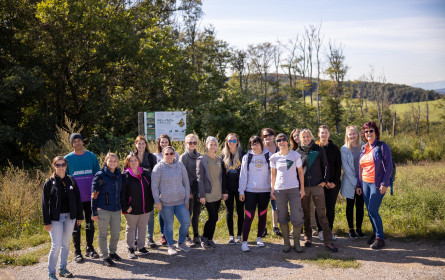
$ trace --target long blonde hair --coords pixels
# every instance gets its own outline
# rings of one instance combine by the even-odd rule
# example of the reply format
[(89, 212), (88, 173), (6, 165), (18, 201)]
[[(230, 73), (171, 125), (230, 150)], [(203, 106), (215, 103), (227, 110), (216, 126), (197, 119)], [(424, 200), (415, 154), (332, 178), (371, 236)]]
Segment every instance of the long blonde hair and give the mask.
[(349, 140), (348, 135), (348, 131), (352, 130), (356, 132), (357, 134), (356, 147), (359, 147), (360, 143), (360, 134), (358, 129), (355, 125), (351, 125), (346, 127), (345, 138), (345, 146), (349, 149), (351, 150), (352, 148), (351, 142)]
[[(230, 167), (235, 163), (236, 164), (240, 161), (242, 152), (242, 148), (238, 135), (235, 133), (230, 133), (226, 136), (224, 146), (222, 153), (224, 157), (223, 161), (227, 171), (229, 171)], [(237, 143), (237, 147), (232, 159), (230, 149), (228, 145), (228, 139), (231, 135), (232, 136), (236, 137)]]

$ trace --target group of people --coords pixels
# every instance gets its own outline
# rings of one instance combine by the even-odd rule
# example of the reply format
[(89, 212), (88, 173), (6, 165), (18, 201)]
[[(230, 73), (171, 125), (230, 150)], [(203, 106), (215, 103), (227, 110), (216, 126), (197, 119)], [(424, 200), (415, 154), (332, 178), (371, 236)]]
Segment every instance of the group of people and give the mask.
[[(200, 246), (205, 249), (217, 249), (214, 237), (221, 201), (225, 202), (229, 239), (228, 244), (240, 243), (243, 252), (249, 251), (248, 238), (255, 213), (258, 212), (257, 247), (264, 247), (262, 238), (267, 232), (266, 227), (268, 204), (273, 202), (273, 232), (283, 238), (283, 252), (295, 251), (301, 253), (300, 234), (304, 231), (304, 247), (312, 246), (313, 229), (317, 225), (319, 239), (323, 241), (326, 249), (336, 253), (338, 249), (334, 244), (335, 236), (332, 231), (335, 217), (335, 206), (339, 191), (347, 200), (346, 212), (350, 238), (365, 237), (361, 229), (365, 203), (373, 229), (373, 234), (368, 242), (374, 250), (385, 247), (382, 221), (378, 210), (390, 181), (393, 165), (389, 146), (379, 140), (380, 134), (375, 122), (366, 122), (360, 131), (354, 125), (346, 128), (345, 143), (340, 150), (329, 138), (330, 134), (327, 125), (319, 126), (317, 142), (309, 129), (294, 129), (289, 138), (283, 133), (276, 134), (273, 129), (265, 128), (261, 131), (261, 136), (252, 136), (249, 140), (247, 154), (243, 150), (238, 135), (232, 132), (225, 138), (221, 155), (218, 156), (218, 140), (210, 135), (205, 141), (205, 154), (200, 154), (196, 149), (199, 139), (192, 133), (184, 137), (185, 152), (179, 156), (172, 145), (168, 135), (161, 135), (158, 140), (156, 154), (149, 151), (146, 138), (139, 134), (134, 143), (134, 150), (125, 157), (123, 172), (119, 171), (119, 157), (113, 153), (106, 154), (104, 166), (100, 169), (97, 157), (85, 149), (82, 135), (76, 133), (70, 134), (70, 142), (74, 150), (64, 157), (56, 156), (52, 163), (55, 172), (43, 185), (42, 206), (45, 230), (50, 233), (52, 244), (48, 260), (49, 279), (56, 279), (56, 264), (60, 254), (59, 276), (66, 277), (74, 276), (66, 268), (71, 236), (74, 244), (76, 262), (80, 263), (84, 261), (81, 248), (81, 223), (85, 217), (86, 246), (85, 255), (92, 258), (100, 258), (93, 246), (94, 232), (94, 223), (98, 223), (100, 251), (104, 266), (112, 266), (122, 258), (116, 254), (122, 213), (126, 220), (126, 240), (129, 259), (148, 254), (146, 240), (150, 249), (158, 246), (153, 238), (154, 224), (154, 207), (158, 211), (162, 245), (168, 245), (168, 254), (175, 255), (179, 251), (188, 252), (193, 247)], [(203, 205), (209, 214), (203, 232), (199, 234), (199, 217)], [(177, 244), (173, 239), (173, 226), (175, 215), (180, 224)], [(233, 218), (235, 208), (237, 215), (237, 233), (235, 236)], [(356, 209), (356, 228), (353, 220), (354, 205)], [(188, 233), (191, 223), (193, 236)], [(111, 239), (107, 245), (108, 231)], [(311, 218), (314, 214), (315, 208), (315, 222)]]

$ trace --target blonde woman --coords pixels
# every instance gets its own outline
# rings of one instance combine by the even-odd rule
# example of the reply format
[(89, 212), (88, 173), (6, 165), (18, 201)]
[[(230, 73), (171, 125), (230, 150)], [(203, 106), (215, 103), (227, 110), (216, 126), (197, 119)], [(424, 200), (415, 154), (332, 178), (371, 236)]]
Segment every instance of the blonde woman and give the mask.
[(238, 135), (234, 133), (229, 133), (225, 139), (224, 146), (221, 156), (223, 163), (222, 169), (223, 173), (223, 182), (228, 192), (228, 198), (225, 202), (226, 208), (226, 221), (230, 237), (229, 242), (230, 246), (235, 244), (233, 219), (234, 209), (234, 202), (236, 203), (237, 221), (237, 237), (236, 242), (240, 244), (244, 218), (244, 202), (239, 199), (239, 191), (238, 193), (241, 165), (241, 161), (245, 153), (243, 151)]

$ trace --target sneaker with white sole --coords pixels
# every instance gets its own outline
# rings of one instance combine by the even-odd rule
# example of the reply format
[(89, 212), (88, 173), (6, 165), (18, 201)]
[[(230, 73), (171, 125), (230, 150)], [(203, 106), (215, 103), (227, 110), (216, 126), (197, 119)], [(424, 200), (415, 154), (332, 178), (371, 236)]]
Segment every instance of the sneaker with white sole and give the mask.
[(264, 247), (264, 243), (262, 241), (261, 237), (257, 237), (257, 246), (260, 247)]
[(178, 253), (174, 247), (175, 246), (169, 246), (167, 251), (169, 255), (177, 255)]
[(184, 252), (188, 252), (192, 249), (188, 246), (187, 246), (185, 242), (181, 243), (177, 243), (176, 246), (177, 249)]
[(242, 242), (241, 238), (242, 237), (238, 235), (236, 239), (236, 243), (241, 243)]
[(249, 246), (248, 245), (247, 241), (243, 241), (241, 247), (242, 251), (245, 252), (249, 252), (250, 250)]
[(320, 241), (324, 241), (323, 232), (324, 231), (319, 231), (318, 236), (318, 237)]
[(235, 245), (235, 240), (234, 236), (230, 236), (228, 244), (231, 245)]

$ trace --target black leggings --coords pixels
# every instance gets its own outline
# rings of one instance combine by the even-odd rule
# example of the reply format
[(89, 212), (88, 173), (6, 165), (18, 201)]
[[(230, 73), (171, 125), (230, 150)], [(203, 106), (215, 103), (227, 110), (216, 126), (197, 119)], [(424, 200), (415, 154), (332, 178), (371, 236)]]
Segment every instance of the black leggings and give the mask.
[(205, 206), (208, 212), (208, 219), (205, 224), (204, 229), (203, 237), (207, 238), (209, 240), (213, 240), (213, 236), (215, 231), (216, 224), (218, 220), (218, 212), (220, 207), (221, 201), (222, 200), (217, 200), (219, 201), (211, 202), (207, 202), (206, 201)]
[(267, 216), (267, 211), (270, 198), (270, 192), (255, 193), (253, 192), (245, 192), (245, 216), (242, 233), (243, 233), (243, 241), (247, 241), (251, 227), (251, 225), (255, 215), (255, 210), (258, 204), (258, 215), (259, 217), (258, 222), (258, 226), (257, 237), (261, 237), (264, 232), (266, 226)]
[(193, 194), (193, 199), (189, 199), (189, 211), (191, 218), (191, 223), (193, 231), (194, 237), (199, 237), (199, 218), (201, 210), (202, 204), (201, 204), (199, 199), (198, 194)]
[(229, 233), (230, 236), (234, 236), (233, 213), (234, 215), (234, 200), (236, 203), (236, 209), (238, 218), (237, 221), (237, 236), (240, 236), (242, 232), (243, 225), (244, 219), (244, 202), (240, 201), (239, 198), (239, 192), (236, 190), (230, 190), (229, 188), (228, 194), (228, 198), (225, 202), (226, 208), (226, 220)]
[[(85, 221), (86, 225), (85, 226), (86, 242), (87, 248), (93, 248), (94, 233), (95, 233), (94, 221), (91, 220), (92, 211), (91, 208), (91, 203), (92, 202), (88, 201), (86, 202), (82, 202), (82, 205), (84, 213)], [(73, 234), (72, 233), (73, 238), (73, 242), (76, 254), (80, 254), (81, 252), (81, 226), (77, 226), (77, 222), (74, 227)]]
[[(329, 226), (329, 227), (332, 231), (335, 217), (335, 207), (337, 200), (338, 195), (340, 188), (340, 186), (336, 186), (335, 188), (331, 189), (324, 187), (325, 200), (326, 208), (326, 216), (328, 220)], [(319, 231), (323, 231), (322, 230), (321, 226), (318, 220), (318, 216), (316, 215), (317, 226)]]
[(354, 229), (353, 217), (354, 203), (356, 207), (356, 229), (361, 229), (364, 216), (364, 200), (363, 195), (359, 195), (355, 194), (354, 199), (346, 199), (346, 214), (348, 225), (350, 229)]

